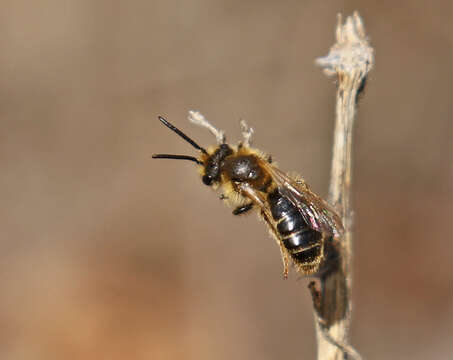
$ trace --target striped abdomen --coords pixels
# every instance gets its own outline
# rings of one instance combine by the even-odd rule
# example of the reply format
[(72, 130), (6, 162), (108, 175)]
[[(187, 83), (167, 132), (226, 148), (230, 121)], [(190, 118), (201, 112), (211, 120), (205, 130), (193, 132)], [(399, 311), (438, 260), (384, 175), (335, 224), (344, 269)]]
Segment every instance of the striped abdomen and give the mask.
[(291, 256), (296, 263), (309, 265), (319, 261), (319, 256), (322, 256), (321, 245), (322, 234), (310, 228), (304, 220), (298, 209), (285, 197), (281, 195), (277, 189), (268, 194), (268, 200), (273, 219), (276, 223), (276, 229), (285, 247), (291, 255)]

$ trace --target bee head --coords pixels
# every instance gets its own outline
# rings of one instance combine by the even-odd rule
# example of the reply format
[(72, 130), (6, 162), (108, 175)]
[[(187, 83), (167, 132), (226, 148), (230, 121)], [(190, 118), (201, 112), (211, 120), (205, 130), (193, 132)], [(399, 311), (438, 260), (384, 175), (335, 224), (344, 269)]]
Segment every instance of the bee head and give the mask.
[[(199, 159), (192, 156), (168, 154), (154, 154), (152, 158), (188, 160), (192, 161), (201, 166), (202, 182), (206, 185), (211, 186), (221, 181), (221, 173), (225, 162), (225, 158), (233, 154), (233, 151), (229, 145), (225, 143), (225, 137), (223, 133), (214, 128), (210, 128), (216, 135), (219, 144), (212, 152), (205, 149), (199, 145), (180, 130), (174, 126), (161, 116), (158, 116), (159, 120), (166, 126), (194, 147), (201, 152)], [(204, 118), (197, 118), (198, 123), (202, 123), (200, 124), (205, 127), (207, 123)], [(195, 113), (191, 115), (201, 116), (199, 113)]]
[(226, 157), (233, 154), (233, 150), (231, 149), (229, 145), (224, 143), (217, 147), (211, 155), (202, 155), (204, 158), (202, 162), (204, 168), (202, 174), (202, 182), (206, 185), (210, 186), (217, 182), (219, 182), (221, 173), (224, 163)]

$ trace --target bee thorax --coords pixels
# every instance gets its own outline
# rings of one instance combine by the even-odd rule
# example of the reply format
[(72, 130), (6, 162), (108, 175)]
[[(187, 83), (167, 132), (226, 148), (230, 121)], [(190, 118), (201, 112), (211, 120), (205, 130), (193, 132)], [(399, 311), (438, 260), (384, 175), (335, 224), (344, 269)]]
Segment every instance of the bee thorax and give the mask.
[(237, 156), (226, 159), (224, 168), (226, 173), (231, 180), (239, 182), (251, 181), (255, 180), (259, 178), (264, 174), (258, 163), (255, 157), (250, 155), (240, 155), (242, 156)]

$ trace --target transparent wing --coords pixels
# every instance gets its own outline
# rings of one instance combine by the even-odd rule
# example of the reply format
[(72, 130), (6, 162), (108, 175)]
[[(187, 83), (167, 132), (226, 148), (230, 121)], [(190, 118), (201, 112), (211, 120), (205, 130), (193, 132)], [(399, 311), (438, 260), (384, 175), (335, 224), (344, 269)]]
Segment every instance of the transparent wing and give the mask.
[(341, 237), (344, 230), (341, 219), (330, 205), (324, 200), (317, 195), (313, 193), (303, 181), (297, 181), (292, 178), (272, 165), (266, 164), (266, 168), (271, 175), (273, 179), (277, 184), (279, 192), (294, 204), (299, 210), (306, 223), (313, 229), (319, 232), (327, 234), (337, 238)]

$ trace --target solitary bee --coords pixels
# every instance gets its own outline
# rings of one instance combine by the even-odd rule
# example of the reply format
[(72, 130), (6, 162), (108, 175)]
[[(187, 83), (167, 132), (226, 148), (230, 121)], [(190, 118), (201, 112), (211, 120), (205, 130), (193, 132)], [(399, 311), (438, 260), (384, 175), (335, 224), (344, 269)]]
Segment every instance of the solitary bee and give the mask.
[(326, 257), (326, 242), (340, 239), (344, 229), (339, 217), (328, 203), (312, 192), (302, 178), (289, 176), (272, 164), (272, 158), (258, 150), (250, 147), (253, 130), (242, 120), (241, 127), (244, 140), (236, 146), (228, 145), (223, 131), (216, 129), (199, 112), (189, 111), (189, 121), (208, 129), (216, 137), (217, 146), (206, 149), (202, 147), (165, 119), (159, 116), (161, 122), (197, 149), (200, 153), (198, 158), (191, 156), (167, 154), (155, 154), (152, 158), (189, 160), (199, 165), (202, 182), (206, 185), (222, 191), (220, 198), (234, 207), (233, 214), (240, 215), (256, 209), (269, 228), (280, 248), (284, 267), (284, 277), (287, 278), (290, 258), (301, 275), (315, 275), (323, 271)]

